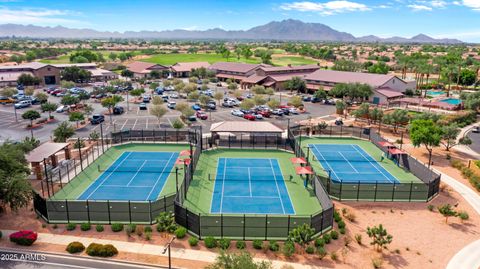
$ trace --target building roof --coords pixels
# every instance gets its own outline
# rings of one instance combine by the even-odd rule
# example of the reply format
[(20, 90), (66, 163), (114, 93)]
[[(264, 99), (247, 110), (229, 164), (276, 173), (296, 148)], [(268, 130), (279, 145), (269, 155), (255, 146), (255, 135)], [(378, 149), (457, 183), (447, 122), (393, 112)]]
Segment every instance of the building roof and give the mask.
[(274, 74), (267, 76), (270, 78), (276, 81), (277, 82), (281, 82), (290, 80), (294, 77), (306, 78), (304, 77), (308, 74), (302, 73), (287, 73), (283, 74)]
[(30, 162), (42, 162), (44, 159), (49, 157), (53, 155), (63, 149), (69, 145), (69, 143), (59, 143), (47, 142), (43, 144), (32, 150), (26, 157), (27, 161)]
[(167, 68), (165, 66), (153, 63), (143, 62), (137, 61), (127, 65), (127, 69), (135, 73), (149, 73), (151, 68), (157, 66), (161, 68)]
[(254, 84), (258, 83), (268, 77), (266, 76), (262, 76), (255, 74), (252, 75), (248, 77), (243, 80), (244, 83), (250, 83)]
[(374, 74), (368, 73), (354, 72), (350, 72), (327, 70), (318, 70), (306, 76), (305, 79), (309, 81), (319, 81), (335, 83), (364, 83), (372, 86), (373, 87), (380, 87), (386, 83), (390, 80), (396, 76), (392, 75)]
[(276, 67), (270, 66), (266, 67), (262, 67), (260, 68), (266, 72), (273, 72), (286, 71), (284, 72), (291, 71), (311, 70), (314, 69), (320, 69), (320, 66), (316, 64), (312, 64), (310, 65), (290, 66), (280, 66)]
[(111, 71), (103, 69), (97, 68), (93, 69), (88, 71), (92, 72), (91, 73), (93, 77), (101, 76), (105, 76), (107, 75), (111, 76), (113, 75), (117, 75), (117, 74)]
[(239, 121), (224, 121), (212, 124), (210, 130), (212, 132), (221, 132), (242, 133), (283, 133), (283, 130), (275, 125), (269, 122), (261, 122)]
[(13, 71), (9, 72), (0, 72), (0, 82), (16, 82), (18, 79), (22, 74), (28, 74), (33, 76), (33, 73), (29, 71)]
[(245, 76), (238, 75), (226, 74), (218, 74), (216, 75), (218, 78), (233, 79), (239, 80), (243, 81), (245, 78)]
[(207, 68), (211, 65), (207, 62), (179, 62), (171, 66), (171, 69), (176, 72), (188, 72), (192, 70), (193, 69), (201, 68), (202, 67)]
[(82, 67), (88, 67), (95, 68), (96, 66), (96, 64), (94, 63), (72, 63), (68, 64), (52, 64), (52, 66), (60, 68), (64, 68), (73, 66)]
[(25, 69), (29, 69), (36, 70), (43, 67), (48, 66), (48, 64), (46, 64), (38, 62), (30, 62), (24, 64), (14, 65), (0, 66), (0, 70), (6, 70)]
[(388, 98), (390, 98), (401, 97), (405, 95), (397, 91), (395, 91), (389, 88), (379, 88), (381, 89), (376, 89), (375, 91), (384, 96)]
[(265, 66), (269, 66), (268, 65), (258, 64), (247, 64), (243, 63), (227, 62), (218, 62), (213, 64), (208, 68), (212, 70), (223, 71), (231, 72), (246, 73), (259, 67)]

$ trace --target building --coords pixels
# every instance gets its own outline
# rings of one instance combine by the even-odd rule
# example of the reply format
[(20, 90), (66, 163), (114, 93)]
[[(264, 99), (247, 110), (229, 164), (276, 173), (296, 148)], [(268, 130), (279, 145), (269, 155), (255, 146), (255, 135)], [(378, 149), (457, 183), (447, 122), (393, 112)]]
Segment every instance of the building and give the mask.
[(152, 71), (158, 71), (161, 73), (164, 71), (169, 71), (169, 67), (158, 64), (152, 63), (135, 61), (127, 65), (127, 70), (133, 72), (133, 78), (139, 79), (140, 78), (149, 78)]
[(356, 72), (349, 72), (326, 70), (318, 70), (306, 76), (305, 77), (307, 88), (310, 92), (314, 92), (321, 87), (325, 90), (328, 91), (333, 88), (336, 84), (345, 83), (357, 83), (368, 84), (375, 90), (371, 100), (374, 104), (385, 104), (395, 99), (403, 97), (403, 93), (408, 89), (411, 88), (411, 84), (401, 79), (394, 75), (385, 74), (376, 74)]
[(237, 83), (241, 84), (243, 80), (252, 75), (255, 74), (256, 70), (262, 67), (268, 67), (271, 65), (259, 64), (251, 64), (228, 62), (218, 62), (211, 65), (208, 69), (215, 72), (217, 77), (220, 81), (224, 81), (228, 79), (232, 79)]
[(180, 63), (176, 63), (170, 67), (171, 71), (173, 77), (189, 77), (192, 70), (193, 69), (204, 68), (208, 69), (211, 65), (207, 62), (190, 62), (182, 63), (178, 62)]
[(40, 86), (59, 84), (61, 79), (60, 75), (61, 71), (67, 67), (75, 66), (90, 71), (92, 74), (91, 80), (98, 82), (118, 78), (118, 75), (113, 72), (106, 70), (97, 68), (95, 63), (62, 64), (48, 64), (37, 62), (24, 63), (26, 64), (6, 66), (0, 66), (0, 87), (11, 86), (16, 86), (18, 78), (23, 74), (28, 74), (41, 79)]
[(314, 65), (292, 66), (291, 65), (284, 67), (261, 67), (256, 70), (255, 74), (248, 77), (242, 81), (241, 86), (243, 88), (249, 88), (256, 85), (261, 85), (267, 87), (271, 87), (277, 91), (285, 89), (285, 82), (290, 80), (294, 77), (306, 78), (305, 76), (314, 72), (320, 69), (320, 65), (316, 64)]

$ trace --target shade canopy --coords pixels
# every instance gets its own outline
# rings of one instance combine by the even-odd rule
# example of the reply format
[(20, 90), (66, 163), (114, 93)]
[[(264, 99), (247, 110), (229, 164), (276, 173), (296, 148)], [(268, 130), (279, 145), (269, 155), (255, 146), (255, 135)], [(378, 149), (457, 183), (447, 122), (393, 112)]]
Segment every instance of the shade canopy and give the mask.
[(312, 168), (309, 166), (300, 166), (295, 168), (297, 176), (298, 175), (308, 175), (313, 174)]
[(378, 143), (380, 146), (387, 147), (393, 147), (395, 146), (391, 143), (387, 141), (383, 141)]
[(307, 160), (306, 162), (305, 158), (299, 157), (294, 157), (296, 158), (292, 158), (290, 159), (293, 164), (307, 164)]
[(32, 150), (26, 157), (27, 161), (30, 162), (42, 162), (44, 159), (48, 158), (58, 152), (69, 146), (69, 143), (59, 143), (47, 142)]
[(191, 159), (187, 158), (183, 159), (177, 159), (175, 163), (175, 165), (185, 165), (183, 164), (189, 165), (191, 163)]
[(397, 148), (391, 148), (390, 150), (389, 148), (389, 153), (392, 155), (400, 155), (407, 154), (407, 153)]
[(179, 155), (182, 156), (188, 156), (192, 155), (192, 151), (188, 150), (182, 150)]

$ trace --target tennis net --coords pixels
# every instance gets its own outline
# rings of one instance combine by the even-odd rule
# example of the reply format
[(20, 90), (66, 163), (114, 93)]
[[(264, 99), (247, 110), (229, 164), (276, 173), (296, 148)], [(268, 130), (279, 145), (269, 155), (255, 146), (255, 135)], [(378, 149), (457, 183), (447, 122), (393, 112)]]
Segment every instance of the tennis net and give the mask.
[(211, 181), (215, 180), (226, 181), (244, 181), (248, 182), (249, 181), (253, 182), (258, 181), (274, 181), (287, 180), (291, 180), (293, 179), (293, 175), (285, 175), (284, 174), (283, 179), (281, 175), (263, 175), (249, 176), (248, 174), (242, 175), (226, 175), (224, 176), (220, 174), (218, 175), (213, 174), (209, 174), (209, 180)]
[(377, 162), (370, 156), (366, 156), (361, 154), (357, 152), (314, 152), (314, 154), (315, 158), (319, 161), (327, 161), (331, 162), (335, 161), (346, 162)]
[(121, 166), (115, 167), (117, 166), (111, 167), (101, 167), (99, 164), (98, 168), (98, 172), (122, 172), (143, 173), (173, 173), (170, 171), (165, 171), (165, 167), (163, 166), (146, 166), (142, 167), (138, 166)]

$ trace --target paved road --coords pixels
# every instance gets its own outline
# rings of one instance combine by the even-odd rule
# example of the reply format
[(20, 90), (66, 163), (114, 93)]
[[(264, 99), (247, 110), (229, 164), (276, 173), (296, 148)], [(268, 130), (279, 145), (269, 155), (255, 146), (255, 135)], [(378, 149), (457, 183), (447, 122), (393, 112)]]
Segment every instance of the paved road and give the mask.
[(0, 249), (0, 268), (11, 269), (28, 269), (32, 268), (47, 269), (77, 269), (81, 268), (88, 269), (108, 269), (112, 268), (119, 269), (151, 269), (168, 268), (164, 267), (122, 262), (102, 259), (96, 259), (84, 257), (64, 255), (60, 255), (40, 252), (6, 249)]
[(477, 153), (480, 154), (480, 133), (474, 133), (470, 131), (466, 134), (472, 141), (472, 144), (468, 147)]

